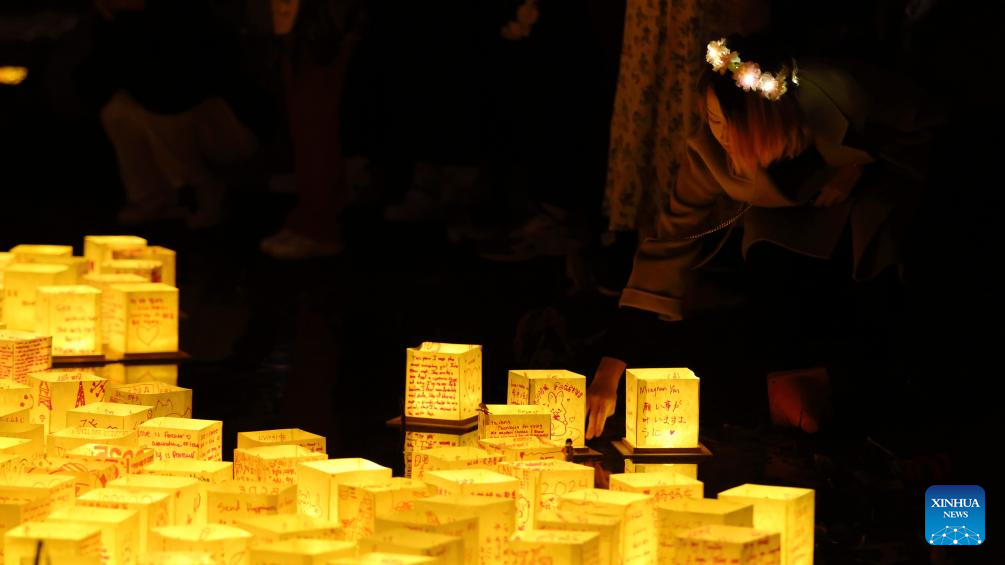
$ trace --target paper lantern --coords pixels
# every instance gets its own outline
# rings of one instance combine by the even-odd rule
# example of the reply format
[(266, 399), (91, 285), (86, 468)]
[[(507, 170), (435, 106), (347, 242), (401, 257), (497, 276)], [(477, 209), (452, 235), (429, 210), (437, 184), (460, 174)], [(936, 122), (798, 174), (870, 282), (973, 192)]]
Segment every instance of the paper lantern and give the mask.
[(74, 478), (74, 495), (78, 497), (85, 493), (97, 488), (104, 488), (109, 481), (118, 477), (118, 468), (112, 463), (55, 457), (48, 457), (34, 461), (36, 463), (24, 471), (31, 474), (48, 475), (66, 475)]
[(478, 540), (479, 562), (484, 565), (504, 562), (505, 552), (510, 536), (515, 530), (516, 509), (514, 500), (465, 495), (441, 495), (415, 500), (415, 510), (428, 514), (441, 523), (454, 519), (474, 518), (478, 520), (479, 528)]
[(13, 255), (15, 263), (30, 263), (45, 262), (49, 259), (55, 257), (67, 257), (72, 256), (73, 250), (72, 246), (61, 245), (18, 244), (9, 251)]
[(104, 262), (101, 268), (101, 274), (127, 274), (136, 275), (144, 279), (144, 282), (163, 283), (162, 270), (162, 262), (154, 260), (137, 260), (129, 259), (127, 260), (111, 260)]
[(542, 460), (549, 459), (565, 460), (564, 445), (546, 438), (533, 436), (521, 438), (503, 438), (480, 440), (478, 445), (490, 453), (501, 456), (504, 461)]
[(160, 279), (153, 282), (162, 282), (172, 286), (176, 286), (176, 255), (175, 251), (159, 246), (149, 246), (144, 248), (126, 249), (115, 249), (111, 250), (111, 255), (113, 260), (129, 259), (143, 259), (160, 263)]
[(21, 565), (24, 560), (33, 564), (38, 550), (38, 542), (42, 540), (44, 555), (40, 558), (40, 563), (69, 563), (71, 559), (82, 556), (98, 559), (101, 553), (101, 530), (93, 525), (73, 523), (27, 522), (8, 531), (4, 536), (4, 564), (9, 565)]
[(71, 459), (81, 459), (89, 461), (94, 461), (112, 463), (116, 465), (120, 475), (124, 475), (142, 472), (143, 468), (154, 461), (154, 453), (151, 449), (143, 448), (122, 447), (117, 445), (94, 443), (87, 443), (66, 452), (65, 457)]
[(49, 522), (86, 524), (97, 527), (101, 530), (101, 562), (109, 565), (135, 565), (139, 551), (139, 515), (137, 511), (120, 509), (85, 507), (74, 506), (53, 512), (48, 518)]
[(540, 460), (538, 461), (506, 462), (499, 465), (499, 472), (517, 478), (519, 482), (517, 505), (517, 531), (535, 527), (535, 517), (538, 511), (558, 509), (558, 498), (567, 493), (582, 489), (594, 487), (594, 468), (560, 460)]
[(250, 551), (250, 565), (327, 565), (331, 559), (342, 557), (356, 557), (356, 544), (352, 542), (312, 539), (293, 539), (273, 543), (266, 546), (252, 547)]
[(211, 484), (218, 484), (233, 479), (233, 466), (232, 462), (216, 461), (204, 461), (188, 459), (169, 459), (156, 461), (147, 466), (144, 471), (151, 474), (165, 475), (194, 478), (202, 483)]
[(448, 447), (478, 447), (478, 430), (473, 430), (457, 433), (417, 430), (406, 428), (404, 440), (404, 458), (405, 462), (404, 477), (412, 477), (412, 459), (415, 452), (433, 448)]
[[(21, 384), (28, 384), (28, 376), (32, 373), (48, 370), (52, 365), (52, 350), (51, 346), (52, 338), (35, 333), (12, 330), (0, 330), (0, 378), (5, 379)], [(12, 384), (0, 382), (3, 386), (0, 390), (0, 395), (3, 399), (2, 406), (6, 408), (15, 406), (24, 407), (23, 403), (29, 399), (21, 397), (20, 390)], [(6, 391), (13, 390), (19, 391), (16, 395)], [(16, 397), (18, 402), (12, 402)]]
[(598, 564), (601, 558), (599, 535), (595, 532), (551, 530), (516, 531), (511, 537), (509, 553), (513, 563), (548, 563), (559, 565)]
[(31, 440), (18, 438), (0, 437), (0, 454), (17, 455), (24, 457), (29, 457), (33, 449)]
[(31, 411), (32, 423), (44, 424), (47, 434), (56, 432), (66, 427), (66, 414), (71, 409), (80, 407), (87, 404), (104, 400), (107, 381), (89, 372), (79, 371), (66, 372), (49, 370), (30, 374), (29, 381), (35, 401)]
[(566, 439), (572, 439), (574, 448), (585, 447), (586, 377), (568, 370), (510, 370), (509, 376), (507, 404), (527, 404), (545, 406), (551, 411), (551, 438), (563, 444)]
[(149, 419), (137, 428), (139, 445), (154, 449), (156, 460), (179, 459), (194, 459), (212, 461), (222, 461), (222, 421), (211, 420), (165, 417)]
[(541, 530), (579, 531), (592, 532), (598, 534), (600, 556), (599, 563), (603, 565), (616, 565), (622, 563), (621, 555), (622, 523), (620, 517), (589, 514), (558, 510), (541, 510), (536, 517), (536, 527)]
[(139, 448), (136, 430), (105, 429), (90, 427), (67, 427), (50, 435), (47, 444), (47, 455), (55, 457), (64, 457), (70, 451), (87, 443), (97, 443), (118, 446), (124, 448)]
[(425, 472), (435, 470), (450, 470), (479, 468), (494, 469), (496, 465), (502, 461), (502, 457), (498, 455), (493, 455), (483, 449), (471, 447), (446, 447), (422, 450), (413, 454), (412, 468), (413, 478), (423, 480)]
[(119, 383), (111, 382), (108, 387), (107, 396), (107, 402), (135, 405), (151, 407), (152, 414), (151, 418), (166, 417), (191, 418), (192, 412), (192, 390), (159, 382), (125, 383)]
[(124, 354), (177, 352), (178, 348), (178, 289), (161, 283), (109, 284), (105, 303), (109, 336), (108, 346), (111, 351)]
[(780, 563), (780, 549), (779, 534), (760, 531), (752, 528), (723, 525), (707, 525), (677, 534), (675, 542), (675, 563), (727, 563), (739, 565), (775, 565)]
[(153, 418), (153, 406), (100, 401), (88, 404), (67, 411), (66, 421), (68, 426), (128, 430), (136, 430), (140, 424)]
[(480, 345), (467, 345), (425, 342), (420, 347), (407, 349), (405, 406), (404, 410), (406, 418), (463, 421), (476, 418), (478, 407), (481, 402), (482, 352)]
[(478, 423), (479, 439), (487, 439), (536, 436), (541, 437), (550, 437), (552, 412), (547, 407), (528, 405), (484, 405), (484, 411), (479, 412)]
[(86, 285), (70, 285), (68, 286), (42, 286), (37, 289), (36, 300), (35, 329), (39, 334), (52, 336), (52, 354), (59, 356), (77, 356), (100, 355), (104, 352), (101, 334), (101, 291)]
[(47, 476), (18, 474), (0, 477), (0, 493), (7, 494), (22, 494), (43, 495), (49, 497), (53, 509), (57, 509), (72, 506), (74, 502), (74, 485), (75, 481), (72, 476), (56, 474)]
[(236, 527), (217, 524), (209, 524), (197, 526), (170, 526), (154, 528), (150, 533), (150, 547), (156, 551), (198, 551), (208, 553), (215, 563), (230, 565), (248, 565), (251, 534)]
[(36, 493), (10, 494), (5, 493), (0, 493), (0, 535), (25, 522), (38, 521), (44, 520), (51, 513), (51, 500), (47, 495)]
[(85, 276), (88, 274), (88, 263), (85, 257), (69, 256), (55, 256), (42, 260), (33, 262), (66, 266), (70, 271), (72, 275), (73, 284), (80, 284)]
[(328, 460), (327, 455), (323, 453), (318, 453), (297, 445), (278, 445), (271, 446), (248, 448), (238, 448), (234, 450), (234, 478), (238, 480), (255, 481), (277, 484), (296, 484), (296, 468), (299, 463), (305, 462)]
[(248, 448), (287, 445), (297, 445), (305, 448), (313, 452), (326, 454), (326, 442), (325, 437), (296, 428), (241, 432), (237, 433), (237, 448)]
[(719, 493), (718, 499), (753, 505), (753, 527), (763, 532), (779, 532), (782, 554), (781, 565), (796, 565), (813, 564), (815, 493), (810, 489), (749, 484), (745, 484)]
[(626, 393), (626, 441), (634, 448), (694, 448), (698, 446), (699, 379), (689, 369), (676, 368), (672, 369), (631, 369), (627, 370)]
[(650, 496), (641, 494), (597, 489), (584, 489), (559, 497), (559, 510), (570, 512), (618, 517), (622, 522), (622, 535), (620, 551), (626, 565), (645, 564), (654, 563), (657, 558), (656, 535), (656, 512)]
[(166, 551), (164, 552), (157, 552), (147, 553), (141, 556), (137, 565), (219, 565), (209, 553), (184, 551)]
[(624, 473), (631, 473), (673, 472), (693, 479), (697, 479), (698, 465), (693, 463), (642, 463), (629, 458), (625, 460)]
[(424, 480), (437, 488), (438, 494), (469, 495), (511, 499), (516, 500), (519, 482), (516, 478), (489, 470), (478, 469), (460, 470), (430, 471), (425, 474)]
[(32, 458), (44, 455), (45, 451), (45, 442), (44, 427), (40, 424), (0, 422), (0, 437), (11, 438), (25, 440), (28, 442), (24, 447), (23, 453)]
[(416, 555), (436, 558), (438, 563), (445, 565), (461, 565), (463, 556), (463, 546), (460, 538), (438, 534), (405, 529), (384, 531), (380, 533), (371, 535), (359, 541), (359, 550), (364, 553), (383, 552)]
[(89, 271), (93, 273), (99, 273), (103, 263), (112, 257), (111, 253), (118, 250), (141, 249), (147, 247), (147, 240), (134, 236), (85, 236), (84, 243), (84, 255), (88, 262)]
[(659, 545), (660, 565), (674, 565), (677, 543), (676, 536), (700, 526), (713, 525), (723, 525), (747, 527), (753, 527), (753, 509), (751, 505), (722, 500), (698, 498), (699, 499), (681, 499), (657, 504), (657, 512), (659, 532)]
[(280, 485), (239, 481), (230, 481), (222, 483), (205, 485), (207, 500), (207, 522), (213, 524), (233, 524), (242, 519), (280, 514), (296, 514), (297, 494), (297, 487), (293, 485)]
[(335, 540), (345, 540), (344, 530), (334, 522), (297, 514), (274, 514), (274, 515), (240, 518), (235, 521), (235, 525), (254, 535), (252, 545), (265, 545), (277, 542), (308, 538), (312, 539)]
[(102, 343), (107, 346), (109, 339), (110, 316), (114, 310), (108, 290), (111, 285), (118, 284), (127, 284), (148, 282), (143, 277), (131, 274), (121, 274), (111, 275), (90, 273), (82, 277), (81, 284), (88, 285), (101, 291), (100, 303), (101, 307), (100, 319)]
[(3, 314), (7, 329), (30, 331), (34, 331), (36, 326), (36, 309), (37, 289), (42, 286), (76, 285), (73, 272), (66, 266), (46, 264), (25, 264), (15, 263), (5, 268), (4, 287), (5, 296)]
[(703, 482), (671, 472), (651, 473), (614, 474), (610, 475), (610, 490), (616, 491), (640, 493), (652, 496), (652, 500), (654, 504), (682, 499), (701, 499), (704, 495)]
[(379, 481), (368, 479), (349, 480), (341, 482), (338, 487), (338, 522), (345, 529), (346, 540), (355, 541), (372, 534), (375, 530), (375, 519), (386, 514), (412, 508), (415, 500), (436, 494), (436, 488), (424, 482), (412, 479), (395, 477)]
[(22, 424), (31, 422), (30, 411), (26, 408), (19, 409), (10, 409), (0, 410), (0, 422), (9, 423), (15, 423)]
[(0, 253), (0, 283), (4, 282), (3, 281), (2, 272), (6, 267), (14, 262), (15, 258), (14, 254), (6, 251)]
[(159, 492), (168, 494), (171, 508), (172, 524), (177, 525), (185, 525), (205, 523), (199, 519), (205, 517), (201, 485), (197, 480), (190, 478), (145, 474), (123, 476), (108, 482), (107, 487), (134, 492)]
[(296, 467), (297, 487), (297, 511), (301, 514), (334, 521), (339, 519), (338, 507), (339, 497), (338, 485), (344, 481), (357, 480), (380, 481), (391, 478), (391, 469), (361, 458), (344, 458), (302, 463)]
[(479, 546), (479, 521), (477, 517), (471, 516), (462, 518), (454, 516), (447, 516), (414, 508), (412, 509), (394, 512), (375, 519), (376, 532), (381, 533), (389, 530), (406, 529), (460, 538), (462, 542), (462, 562), (466, 565), (477, 565), (480, 559)]
[(378, 552), (374, 552), (355, 558), (339, 558), (329, 561), (328, 565), (426, 565), (439, 564), (440, 560), (430, 557), (423, 556)]

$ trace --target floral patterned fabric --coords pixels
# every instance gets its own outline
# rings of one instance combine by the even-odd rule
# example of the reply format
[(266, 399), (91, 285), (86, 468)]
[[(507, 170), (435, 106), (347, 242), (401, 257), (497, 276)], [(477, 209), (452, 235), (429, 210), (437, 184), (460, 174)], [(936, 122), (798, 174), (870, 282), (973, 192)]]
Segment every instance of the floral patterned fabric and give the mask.
[(628, 0), (627, 4), (618, 84), (611, 127), (605, 206), (611, 230), (651, 232), (658, 214), (670, 201), (669, 194), (683, 159), (686, 140), (697, 132), (702, 123), (695, 108), (696, 86), (704, 64), (705, 47), (709, 41), (729, 34), (748, 14), (752, 0)]

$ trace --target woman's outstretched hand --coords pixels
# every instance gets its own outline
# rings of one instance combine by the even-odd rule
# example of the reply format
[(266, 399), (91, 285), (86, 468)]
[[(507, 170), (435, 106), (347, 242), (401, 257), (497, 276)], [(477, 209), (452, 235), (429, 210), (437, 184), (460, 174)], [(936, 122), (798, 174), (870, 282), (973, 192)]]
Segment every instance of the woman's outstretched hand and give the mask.
[(587, 412), (586, 439), (592, 439), (601, 435), (606, 421), (614, 412), (616, 406), (618, 385), (622, 374), (626, 368), (626, 364), (620, 360), (604, 356), (601, 361), (586, 394), (586, 408)]

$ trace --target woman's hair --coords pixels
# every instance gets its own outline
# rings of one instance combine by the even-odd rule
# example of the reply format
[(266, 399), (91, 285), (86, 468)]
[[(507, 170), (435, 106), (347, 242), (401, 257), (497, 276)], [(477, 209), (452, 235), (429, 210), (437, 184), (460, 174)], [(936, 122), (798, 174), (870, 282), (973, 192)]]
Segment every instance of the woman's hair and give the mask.
[(729, 146), (729, 163), (736, 173), (752, 173), (758, 166), (765, 167), (778, 160), (791, 158), (800, 154), (811, 143), (811, 132), (796, 99), (795, 92), (799, 87), (792, 83), (793, 58), (788, 50), (766, 35), (756, 34), (744, 37), (736, 35), (727, 38), (728, 49), (737, 52), (742, 61), (757, 63), (761, 71), (776, 74), (784, 68), (788, 70), (785, 77), (788, 82), (788, 91), (776, 100), (769, 100), (756, 90), (746, 91), (737, 85), (730, 71), (720, 74), (707, 63), (698, 84), (699, 114), (707, 120), (706, 95), (710, 91), (714, 94), (722, 109)]

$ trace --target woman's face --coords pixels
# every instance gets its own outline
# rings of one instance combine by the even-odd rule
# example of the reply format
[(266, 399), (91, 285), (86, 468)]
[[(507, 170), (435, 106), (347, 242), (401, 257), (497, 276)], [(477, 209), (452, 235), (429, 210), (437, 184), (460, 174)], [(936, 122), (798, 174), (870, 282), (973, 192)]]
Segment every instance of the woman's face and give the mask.
[(712, 89), (706, 90), (706, 99), (707, 119), (710, 130), (715, 138), (728, 154), (729, 149), (726, 126), (726, 121), (720, 104)]

